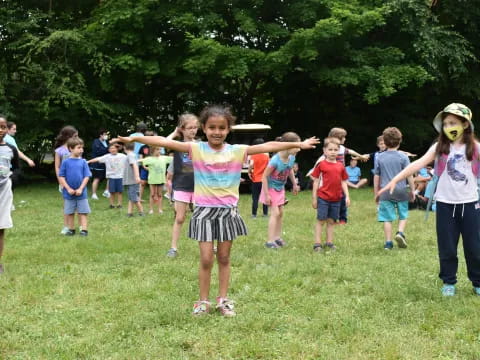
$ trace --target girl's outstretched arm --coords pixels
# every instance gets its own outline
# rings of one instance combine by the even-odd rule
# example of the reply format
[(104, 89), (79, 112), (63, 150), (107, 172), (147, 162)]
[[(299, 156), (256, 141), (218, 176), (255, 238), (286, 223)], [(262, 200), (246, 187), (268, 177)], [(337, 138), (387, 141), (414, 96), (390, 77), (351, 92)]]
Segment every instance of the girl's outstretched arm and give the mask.
[(420, 158), (410, 164), (394, 177), (385, 187), (378, 191), (376, 197), (378, 198), (379, 195), (386, 191), (393, 193), (396, 185), (399, 181), (403, 180), (417, 172), (422, 168), (433, 162), (435, 159), (435, 151), (429, 151)]
[(177, 151), (184, 152), (188, 152), (190, 149), (190, 144), (173, 140), (171, 140), (161, 136), (139, 136), (127, 137), (119, 136), (116, 140), (126, 143), (134, 142), (138, 142), (144, 144), (156, 146), (165, 147)]
[(259, 153), (276, 152), (293, 148), (299, 148), (303, 150), (314, 149), (316, 144), (320, 143), (319, 139), (315, 137), (310, 138), (305, 140), (301, 142), (279, 142), (273, 141), (261, 144), (256, 145), (248, 146), (247, 150), (247, 154), (251, 155)]

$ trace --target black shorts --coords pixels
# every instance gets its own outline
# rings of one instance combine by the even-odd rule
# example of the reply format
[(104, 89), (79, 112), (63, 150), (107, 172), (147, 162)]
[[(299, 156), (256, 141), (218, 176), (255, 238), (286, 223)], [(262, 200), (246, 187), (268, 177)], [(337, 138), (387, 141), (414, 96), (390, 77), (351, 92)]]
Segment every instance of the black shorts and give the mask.
[(106, 171), (104, 168), (103, 170), (99, 169), (91, 169), (93, 179), (99, 179), (100, 181), (104, 179), (105, 179), (106, 175)]

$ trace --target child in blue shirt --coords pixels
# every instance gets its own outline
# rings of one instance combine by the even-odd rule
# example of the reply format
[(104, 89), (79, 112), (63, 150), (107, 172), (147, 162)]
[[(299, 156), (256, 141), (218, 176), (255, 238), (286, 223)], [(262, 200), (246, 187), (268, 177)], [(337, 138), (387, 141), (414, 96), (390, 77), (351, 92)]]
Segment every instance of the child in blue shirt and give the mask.
[(81, 227), (80, 236), (88, 236), (88, 231), (87, 216), (90, 212), (86, 187), (89, 179), (92, 175), (86, 160), (82, 158), (84, 145), (83, 140), (77, 137), (72, 137), (67, 142), (67, 146), (70, 153), (70, 157), (62, 162), (59, 173), (59, 180), (62, 187), (62, 192), (64, 200), (64, 212), (67, 222), (68, 230), (64, 235), (71, 236), (75, 235), (74, 222), (75, 211), (78, 213), (78, 220)]
[(352, 188), (354, 188), (358, 189), (362, 187), (368, 183), (368, 181), (365, 177), (361, 179), (361, 171), (359, 167), (357, 165), (357, 160), (353, 158), (352, 158), (349, 165), (345, 168), (348, 175), (347, 185)]

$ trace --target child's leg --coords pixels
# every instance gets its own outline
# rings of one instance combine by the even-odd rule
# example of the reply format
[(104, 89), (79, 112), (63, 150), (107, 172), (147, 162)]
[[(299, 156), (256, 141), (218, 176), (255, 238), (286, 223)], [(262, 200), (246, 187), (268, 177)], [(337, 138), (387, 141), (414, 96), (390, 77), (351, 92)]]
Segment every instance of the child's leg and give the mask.
[(280, 211), (279, 206), (270, 206), (270, 214), (268, 228), (268, 242), (273, 242), (278, 239), (277, 234), (278, 228), (278, 224), (277, 224), (280, 220)]
[(233, 241), (224, 241), (218, 243), (217, 252), (216, 256), (217, 258), (219, 273), (219, 298), (226, 298), (228, 290), (230, 275), (230, 253)]
[(88, 231), (88, 219), (87, 214), (78, 214), (78, 219), (80, 227), (81, 225), (82, 230)]
[(392, 222), (386, 221), (384, 221), (383, 224), (384, 231), (385, 241), (391, 241), (392, 239)]
[(143, 213), (144, 212), (142, 202), (141, 204), (140, 200), (134, 203), (137, 208), (137, 209), (139, 213)]
[(148, 185), (147, 182), (148, 181), (141, 180), (140, 184), (140, 188), (139, 193), (140, 201), (142, 201), (142, 199), (145, 187)]
[(480, 234), (478, 230), (480, 225), (480, 210), (475, 208), (475, 204), (465, 204), (464, 214), (461, 225), (461, 230), (464, 252), (467, 268), (468, 277), (474, 287), (480, 287)]
[(109, 200), (110, 206), (115, 206), (115, 198), (114, 200), (115, 193), (110, 192), (110, 195)]
[(129, 200), (128, 202), (127, 209), (127, 214), (132, 214), (133, 212), (133, 204), (134, 204), (133, 202)]
[(5, 233), (5, 229), (0, 229), (0, 261), (3, 254), (4, 244)]
[(402, 219), (404, 220), (399, 220), (398, 227), (398, 231), (403, 233), (405, 230), (407, 222), (407, 219)]
[(326, 238), (326, 243), (333, 243), (334, 238), (334, 234), (335, 220), (334, 220), (330, 218), (328, 219), (327, 219)]
[(317, 220), (315, 224), (315, 244), (321, 244), (321, 242), (322, 228), (326, 221), (324, 220)]
[(200, 297), (199, 301), (208, 301), (210, 284), (211, 278), (211, 272), (214, 260), (213, 242), (199, 242), (200, 255), (199, 278)]
[(275, 231), (275, 240), (280, 239), (282, 235), (283, 216), (284, 207), (283, 206), (279, 206), (277, 207), (278, 211), (278, 214), (276, 226)]
[(75, 229), (74, 220), (74, 215), (76, 214), (72, 213), (74, 214), (70, 214), (66, 215), (67, 221), (67, 226), (70, 230), (74, 230)]
[(162, 213), (163, 211), (163, 185), (159, 185), (157, 186), (158, 202), (158, 209), (159, 213)]
[(117, 195), (117, 206), (121, 206), (122, 204), (123, 196), (122, 192), (118, 192)]
[(150, 184), (149, 187), (150, 191), (149, 204), (150, 208), (150, 212), (154, 211), (153, 210), (154, 205), (155, 201), (155, 185)]
[(177, 243), (180, 236), (181, 229), (185, 220), (186, 214), (186, 212), (188, 204), (183, 202), (177, 201), (176, 200), (174, 204), (175, 214), (175, 220), (173, 226), (172, 233), (171, 248), (176, 249), (177, 249)]

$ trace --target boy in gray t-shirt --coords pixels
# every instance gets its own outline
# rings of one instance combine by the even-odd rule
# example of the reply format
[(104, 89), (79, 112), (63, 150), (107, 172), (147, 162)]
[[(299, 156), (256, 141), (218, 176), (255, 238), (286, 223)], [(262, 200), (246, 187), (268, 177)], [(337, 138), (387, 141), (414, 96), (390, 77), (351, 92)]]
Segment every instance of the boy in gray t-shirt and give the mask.
[(143, 207), (140, 201), (139, 192), (140, 188), (139, 186), (140, 182), (139, 169), (136, 156), (134, 152), (135, 143), (126, 143), (125, 148), (126, 156), (123, 177), (123, 184), (126, 188), (128, 196), (128, 200), (127, 217), (133, 217), (133, 207), (136, 206), (140, 217), (144, 215)]
[(390, 250), (393, 248), (392, 235), (392, 222), (397, 219), (397, 214), (399, 220), (397, 232), (395, 238), (399, 247), (402, 248), (407, 248), (406, 238), (404, 233), (407, 222), (408, 212), (408, 200), (413, 201), (414, 197), (414, 187), (413, 176), (406, 178), (410, 187), (410, 193), (407, 192), (407, 184), (404, 182), (399, 182), (392, 193), (383, 192), (378, 199), (377, 192), (410, 163), (408, 157), (398, 150), (402, 140), (402, 135), (399, 129), (395, 127), (388, 127), (383, 132), (383, 137), (387, 150), (379, 154), (375, 165), (374, 174), (374, 186), (375, 198), (378, 203), (378, 221), (383, 223), (385, 238), (384, 250)]

